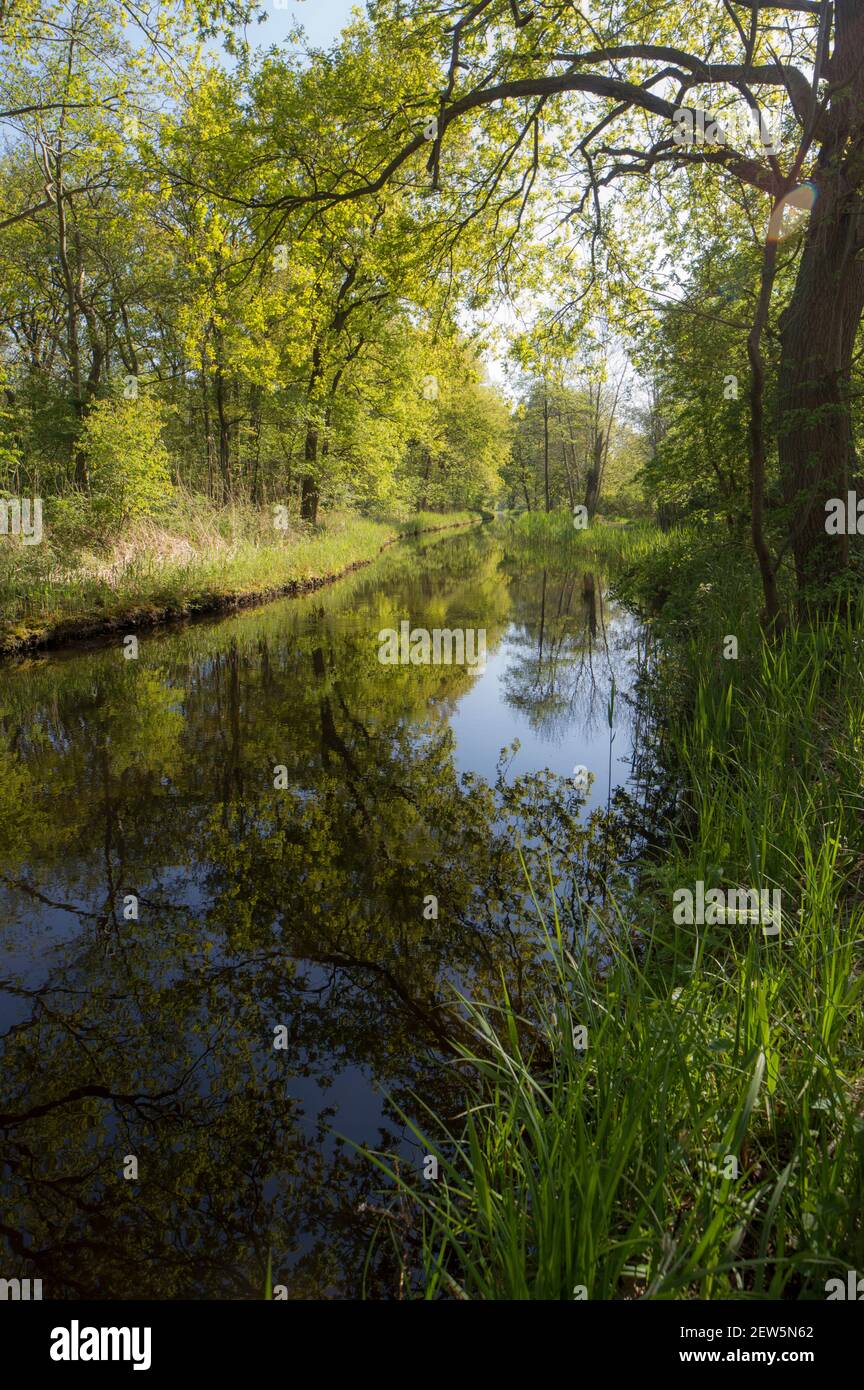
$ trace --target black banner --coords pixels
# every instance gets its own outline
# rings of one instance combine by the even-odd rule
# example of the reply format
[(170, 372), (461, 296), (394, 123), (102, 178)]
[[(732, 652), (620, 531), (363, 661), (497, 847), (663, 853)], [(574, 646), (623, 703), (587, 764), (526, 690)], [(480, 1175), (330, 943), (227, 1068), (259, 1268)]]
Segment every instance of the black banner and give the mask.
[[(434, 1313), (382, 1304), (365, 1304), (359, 1323), (355, 1303), (306, 1303), (302, 1306), (274, 1303), (87, 1303), (6, 1301), (0, 1308), (4, 1352), (25, 1368), (60, 1380), (99, 1372), (156, 1376), (209, 1372), (273, 1377), (281, 1366), (289, 1377), (301, 1345), (310, 1353), (309, 1335), (325, 1332), (324, 1361), (329, 1371), (342, 1364), (353, 1371), (402, 1346), (402, 1337), (409, 1332), (414, 1353), (420, 1352), (424, 1380), (434, 1373), (453, 1374), (455, 1350), (474, 1346), (493, 1365), (502, 1351), (508, 1360), (513, 1355), (513, 1307), (501, 1325), (488, 1307), (472, 1317), (457, 1302)], [(515, 1315), (523, 1333), (555, 1328), (581, 1363), (586, 1350), (611, 1372), (719, 1367), (757, 1367), (766, 1374), (799, 1366), (823, 1374), (852, 1362), (860, 1346), (862, 1322), (855, 1309), (837, 1306), (837, 1301), (791, 1303), (736, 1301), (706, 1303), (651, 1301), (576, 1304), (565, 1309), (551, 1306)], [(523, 1340), (519, 1351), (531, 1354)]]

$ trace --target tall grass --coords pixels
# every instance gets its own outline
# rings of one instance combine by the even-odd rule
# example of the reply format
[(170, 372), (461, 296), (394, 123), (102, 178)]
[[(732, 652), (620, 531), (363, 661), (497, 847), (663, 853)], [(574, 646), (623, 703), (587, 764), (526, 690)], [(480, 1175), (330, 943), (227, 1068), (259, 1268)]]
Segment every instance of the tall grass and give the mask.
[[(505, 991), (496, 1003), (463, 1000), (474, 1042), (458, 1047), (466, 1095), (463, 1117), (455, 1126), (421, 1110), (411, 1126), (440, 1163), (440, 1179), (412, 1189), (422, 1229), (422, 1266), (413, 1271), (417, 1293), (489, 1299), (656, 1298), (825, 1298), (825, 1279), (864, 1265), (864, 1046), (862, 948), (864, 689), (860, 627), (847, 616), (808, 630), (793, 626), (777, 648), (763, 642), (740, 574), (727, 558), (725, 579), (697, 583), (699, 551), (678, 538), (658, 538), (664, 583), (673, 590), (665, 653), (657, 672), (658, 702), (664, 689), (683, 793), (665, 853), (644, 865), (632, 896), (600, 911), (590, 925), (597, 950), (573, 955), (563, 943), (575, 939), (549, 892), (536, 885), (537, 914), (549, 948), (546, 983), (524, 1016), (516, 1016)], [(709, 887), (780, 887), (784, 912), (780, 936), (766, 935), (758, 924), (690, 925), (673, 921), (672, 892), (701, 880)], [(723, 635), (739, 634), (739, 660), (723, 660)], [(573, 1044), (577, 1026), (587, 1027), (587, 1048)]]
[(25, 547), (13, 539), (0, 540), (0, 654), (34, 638), (75, 633), (76, 625), (96, 621), (179, 615), (213, 606), (232, 598), (265, 594), (343, 572), (350, 566), (372, 560), (384, 545), (400, 536), (476, 520), (470, 513), (435, 514), (373, 519), (348, 512), (330, 512), (320, 527), (310, 528), (295, 522), (288, 531), (275, 530), (272, 512), (241, 505), (219, 508), (191, 495), (180, 500), (169, 518), (137, 520), (107, 539), (51, 527), (50, 516), (41, 545)]
[(665, 539), (650, 522), (639, 520), (621, 524), (610, 524), (600, 518), (584, 529), (575, 528), (570, 513), (558, 511), (550, 513), (524, 513), (508, 522), (508, 547), (534, 558), (552, 560), (560, 564), (587, 561), (599, 566), (613, 564), (618, 568), (637, 563), (664, 544)]

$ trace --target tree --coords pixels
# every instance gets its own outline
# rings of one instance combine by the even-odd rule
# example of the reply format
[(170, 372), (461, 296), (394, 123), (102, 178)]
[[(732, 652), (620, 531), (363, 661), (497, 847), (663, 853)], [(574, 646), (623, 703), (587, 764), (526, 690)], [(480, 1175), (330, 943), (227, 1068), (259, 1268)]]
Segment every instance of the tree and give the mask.
[[(48, 23), (29, 34), (20, 80), (57, 97), (45, 107), (33, 103), (9, 123), (10, 145), (0, 164), (0, 260), (0, 350), (3, 376), (2, 481), (56, 495), (90, 488), (84, 424), (95, 403), (143, 397), (165, 406), (162, 435), (174, 478), (217, 504), (287, 502), (313, 523), (323, 502), (402, 507), (474, 505), (497, 487), (497, 469), (506, 450), (507, 420), (495, 392), (480, 385), (476, 353), (456, 326), (471, 241), (466, 239), (443, 273), (438, 264), (440, 218), (390, 189), (366, 204), (347, 204), (314, 220), (271, 207), (285, 169), (312, 189), (353, 152), (357, 110), (417, 72), (411, 51), (388, 69), (368, 30), (357, 26), (330, 54), (313, 54), (306, 63), (272, 52), (222, 71), (211, 54), (194, 52), (190, 34), (206, 7), (170, 7), (161, 33), (177, 39), (176, 53), (166, 54), (157, 35), (143, 48), (118, 24), (124, 8), (102, 0), (81, 0), (55, 32)], [(426, 400), (423, 382), (434, 375), (437, 399)], [(51, 197), (40, 196), (47, 172)], [(64, 515), (81, 516), (77, 501)]]
[[(856, 471), (849, 391), (853, 347), (864, 302), (864, 76), (864, 8), (854, 0), (768, 4), (755, 0), (729, 0), (722, 6), (640, 8), (615, 0), (590, 20), (571, 4), (552, 2), (523, 15), (504, 0), (480, 0), (469, 7), (453, 6), (434, 46), (440, 78), (437, 100), (426, 109), (434, 121), (434, 138), (401, 122), (402, 143), (363, 165), (363, 178), (343, 167), (325, 189), (286, 191), (280, 206), (327, 208), (375, 192), (408, 172), (422, 151), (433, 190), (459, 183), (462, 222), (481, 211), (522, 210), (545, 161), (553, 173), (583, 171), (582, 192), (569, 206), (569, 215), (585, 215), (593, 273), (609, 229), (610, 204), (603, 191), (687, 173), (710, 189), (727, 183), (759, 194), (767, 254), (762, 295), (749, 346), (753, 380), (751, 472), (757, 552), (762, 461), (760, 344), (773, 284), (776, 241), (785, 231), (790, 207), (804, 210), (797, 275), (782, 321), (778, 442), (787, 503), (795, 512), (788, 534), (802, 591), (843, 572), (847, 550), (825, 535), (823, 503), (828, 495), (842, 496)], [(732, 139), (721, 123), (732, 102), (743, 102), (752, 117), (752, 150), (744, 137)], [(388, 3), (373, 7), (379, 27), (404, 33)], [(466, 121), (473, 127), (472, 154), (465, 167), (464, 144), (448, 145)], [(428, 33), (426, 6), (417, 5), (411, 18)], [(781, 122), (780, 138), (768, 139), (770, 121)], [(400, 129), (395, 110), (387, 124), (392, 137)], [(706, 138), (687, 140), (686, 122)], [(544, 125), (553, 148), (541, 155)], [(701, 37), (697, 52), (690, 49), (694, 31)], [(778, 29), (787, 53), (776, 52)], [(418, 87), (416, 109), (429, 87)]]
[[(541, 492), (546, 513), (562, 506), (584, 506), (590, 520), (596, 515), (616, 430), (616, 420), (627, 370), (626, 360), (612, 368), (613, 346), (607, 335), (587, 326), (577, 335), (563, 333), (558, 324), (540, 319), (529, 333), (518, 336), (512, 344), (512, 358), (529, 373), (517, 414), (512, 467), (508, 471), (511, 482), (511, 502), (521, 493), (530, 511)], [(610, 369), (615, 371), (614, 381), (609, 382)]]

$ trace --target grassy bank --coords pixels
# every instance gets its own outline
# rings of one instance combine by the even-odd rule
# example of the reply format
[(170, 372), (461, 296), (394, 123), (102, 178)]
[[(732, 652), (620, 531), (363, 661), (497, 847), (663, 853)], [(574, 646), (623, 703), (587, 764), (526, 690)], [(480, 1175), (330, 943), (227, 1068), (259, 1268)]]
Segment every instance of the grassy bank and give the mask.
[[(763, 643), (749, 555), (702, 533), (567, 532), (555, 521), (523, 528), (525, 545), (553, 544), (576, 561), (617, 560), (621, 586), (644, 610), (658, 637), (653, 699), (670, 769), (679, 783), (679, 814), (665, 827), (666, 847), (642, 863), (633, 894), (591, 914), (596, 951), (571, 954), (572, 930), (541, 883), (534, 885), (536, 909), (551, 944), (547, 980), (528, 1016), (517, 1017), (506, 1000), (468, 1005), (476, 1044), (459, 1048), (469, 1097), (466, 1123), (425, 1116), (415, 1132), (440, 1165), (440, 1177), (413, 1194), (422, 1214), (422, 1260), (410, 1273), (425, 1294), (487, 1299), (740, 1298), (825, 1299), (827, 1280), (864, 1268), (864, 1047), (862, 949), (864, 686), (859, 622), (840, 618), (810, 631), (793, 627), (775, 650)], [(779, 935), (743, 919), (702, 925), (674, 921), (672, 894), (701, 882), (708, 888), (780, 889), (783, 913)], [(738, 657), (724, 656), (730, 635), (738, 638)]]
[(41, 544), (24, 547), (17, 538), (0, 538), (0, 657), (122, 629), (130, 630), (200, 613), (213, 612), (287, 594), (307, 592), (373, 560), (384, 547), (403, 536), (470, 523), (478, 519), (472, 513), (420, 513), (408, 518), (374, 519), (348, 512), (332, 512), (314, 529), (295, 522), (287, 530), (276, 530), (271, 515), (249, 507), (213, 508), (191, 497), (170, 520), (142, 521), (124, 527), (121, 534), (108, 541), (47, 526)]

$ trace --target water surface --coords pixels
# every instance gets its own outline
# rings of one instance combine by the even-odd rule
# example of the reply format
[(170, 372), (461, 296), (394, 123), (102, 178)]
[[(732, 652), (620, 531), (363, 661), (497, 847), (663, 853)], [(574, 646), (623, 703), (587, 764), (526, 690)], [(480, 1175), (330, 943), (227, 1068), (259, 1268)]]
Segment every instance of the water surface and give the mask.
[[(501, 533), (483, 529), (397, 546), (373, 565), (319, 594), (141, 638), (139, 660), (125, 661), (121, 640), (0, 670), (0, 1136), (3, 1275), (42, 1277), (45, 1297), (260, 1297), (268, 1255), (291, 1296), (355, 1297), (382, 1201), (380, 1174), (341, 1135), (422, 1167), (422, 1153), (396, 1112), (419, 1113), (418, 1096), (450, 1115), (458, 1106), (448, 1048), (454, 984), (496, 997), (503, 971), (516, 1002), (529, 987), (540, 938), (515, 852), (516, 827), (572, 900), (591, 882), (586, 821), (629, 776), (634, 745), (630, 704), (639, 629), (609, 598), (602, 577), (518, 556)], [(378, 633), (407, 619), (416, 628), (484, 628), (488, 654), (485, 668), (380, 664)], [(368, 1267), (367, 1291), (386, 1298), (395, 1291), (395, 1265), (381, 1248)], [(593, 774), (588, 796), (575, 793), (570, 775), (577, 764)]]

